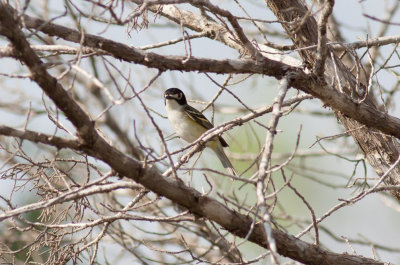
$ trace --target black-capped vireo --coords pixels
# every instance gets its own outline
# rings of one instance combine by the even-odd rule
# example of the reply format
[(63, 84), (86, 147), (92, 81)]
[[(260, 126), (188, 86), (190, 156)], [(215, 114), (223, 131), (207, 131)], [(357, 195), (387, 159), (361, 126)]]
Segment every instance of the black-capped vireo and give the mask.
[[(164, 96), (167, 115), (172, 127), (179, 137), (190, 143), (195, 141), (205, 132), (213, 127), (213, 126), (202, 113), (189, 105), (183, 92), (177, 88), (170, 88), (165, 91)], [(225, 169), (226, 168), (231, 175), (238, 176), (232, 164), (224, 152), (223, 147), (229, 146), (226, 142), (220, 135), (215, 138), (207, 142), (206, 146), (212, 149), (216, 154)]]

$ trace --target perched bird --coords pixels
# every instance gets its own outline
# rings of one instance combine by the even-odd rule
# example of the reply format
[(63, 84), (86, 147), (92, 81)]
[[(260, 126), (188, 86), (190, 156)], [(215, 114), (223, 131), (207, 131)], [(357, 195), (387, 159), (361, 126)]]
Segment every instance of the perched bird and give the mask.
[[(205, 132), (213, 127), (213, 126), (202, 113), (189, 105), (183, 92), (177, 88), (170, 88), (165, 91), (164, 96), (167, 115), (172, 127), (179, 137), (190, 143), (195, 141)], [(218, 136), (216, 138), (207, 142), (206, 146), (212, 149), (216, 154), (225, 169), (226, 168), (231, 175), (238, 176), (232, 164), (224, 152), (223, 147), (227, 147), (228, 145), (222, 137)]]

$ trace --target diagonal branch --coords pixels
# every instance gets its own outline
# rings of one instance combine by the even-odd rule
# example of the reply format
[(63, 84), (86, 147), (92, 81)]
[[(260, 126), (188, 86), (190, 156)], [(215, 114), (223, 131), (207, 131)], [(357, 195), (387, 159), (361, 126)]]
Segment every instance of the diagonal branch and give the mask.
[(86, 142), (89, 143), (94, 140), (94, 125), (86, 114), (79, 106), (76, 102), (72, 100), (68, 94), (57, 80), (48, 73), (42, 62), (30, 46), (23, 33), (16, 25), (19, 25), (15, 12), (6, 4), (0, 4), (0, 34), (8, 38), (17, 52), (17, 56), (24, 62), (31, 72), (31, 77), (35, 82), (39, 84), (44, 91), (66, 115), (70, 121), (74, 124), (78, 131), (79, 136)]

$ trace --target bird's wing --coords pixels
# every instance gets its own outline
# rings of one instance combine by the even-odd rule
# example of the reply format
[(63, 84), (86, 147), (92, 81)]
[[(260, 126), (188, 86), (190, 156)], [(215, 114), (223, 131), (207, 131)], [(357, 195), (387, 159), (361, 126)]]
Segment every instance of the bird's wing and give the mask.
[(213, 128), (213, 126), (203, 114), (196, 109), (192, 107), (189, 105), (187, 105), (184, 110), (186, 115), (191, 119), (202, 126), (203, 127), (208, 130), (212, 128)]
[[(189, 105), (187, 105), (184, 110), (187, 116), (194, 121), (199, 124), (203, 127), (208, 130), (212, 128), (213, 128), (213, 126), (203, 114), (196, 109), (192, 107)], [(225, 140), (220, 136), (218, 138), (220, 142), (223, 147), (227, 147), (229, 146)]]

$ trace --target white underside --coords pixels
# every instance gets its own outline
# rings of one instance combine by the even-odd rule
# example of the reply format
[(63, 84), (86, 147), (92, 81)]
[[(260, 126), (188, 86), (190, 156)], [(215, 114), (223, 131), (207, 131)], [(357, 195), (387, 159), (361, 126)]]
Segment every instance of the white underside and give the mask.
[(176, 101), (171, 99), (166, 99), (166, 109), (168, 118), (173, 128), (177, 135), (189, 143), (193, 142), (199, 138), (206, 130), (201, 126), (196, 124), (185, 114), (183, 110), (183, 106), (179, 105)]

